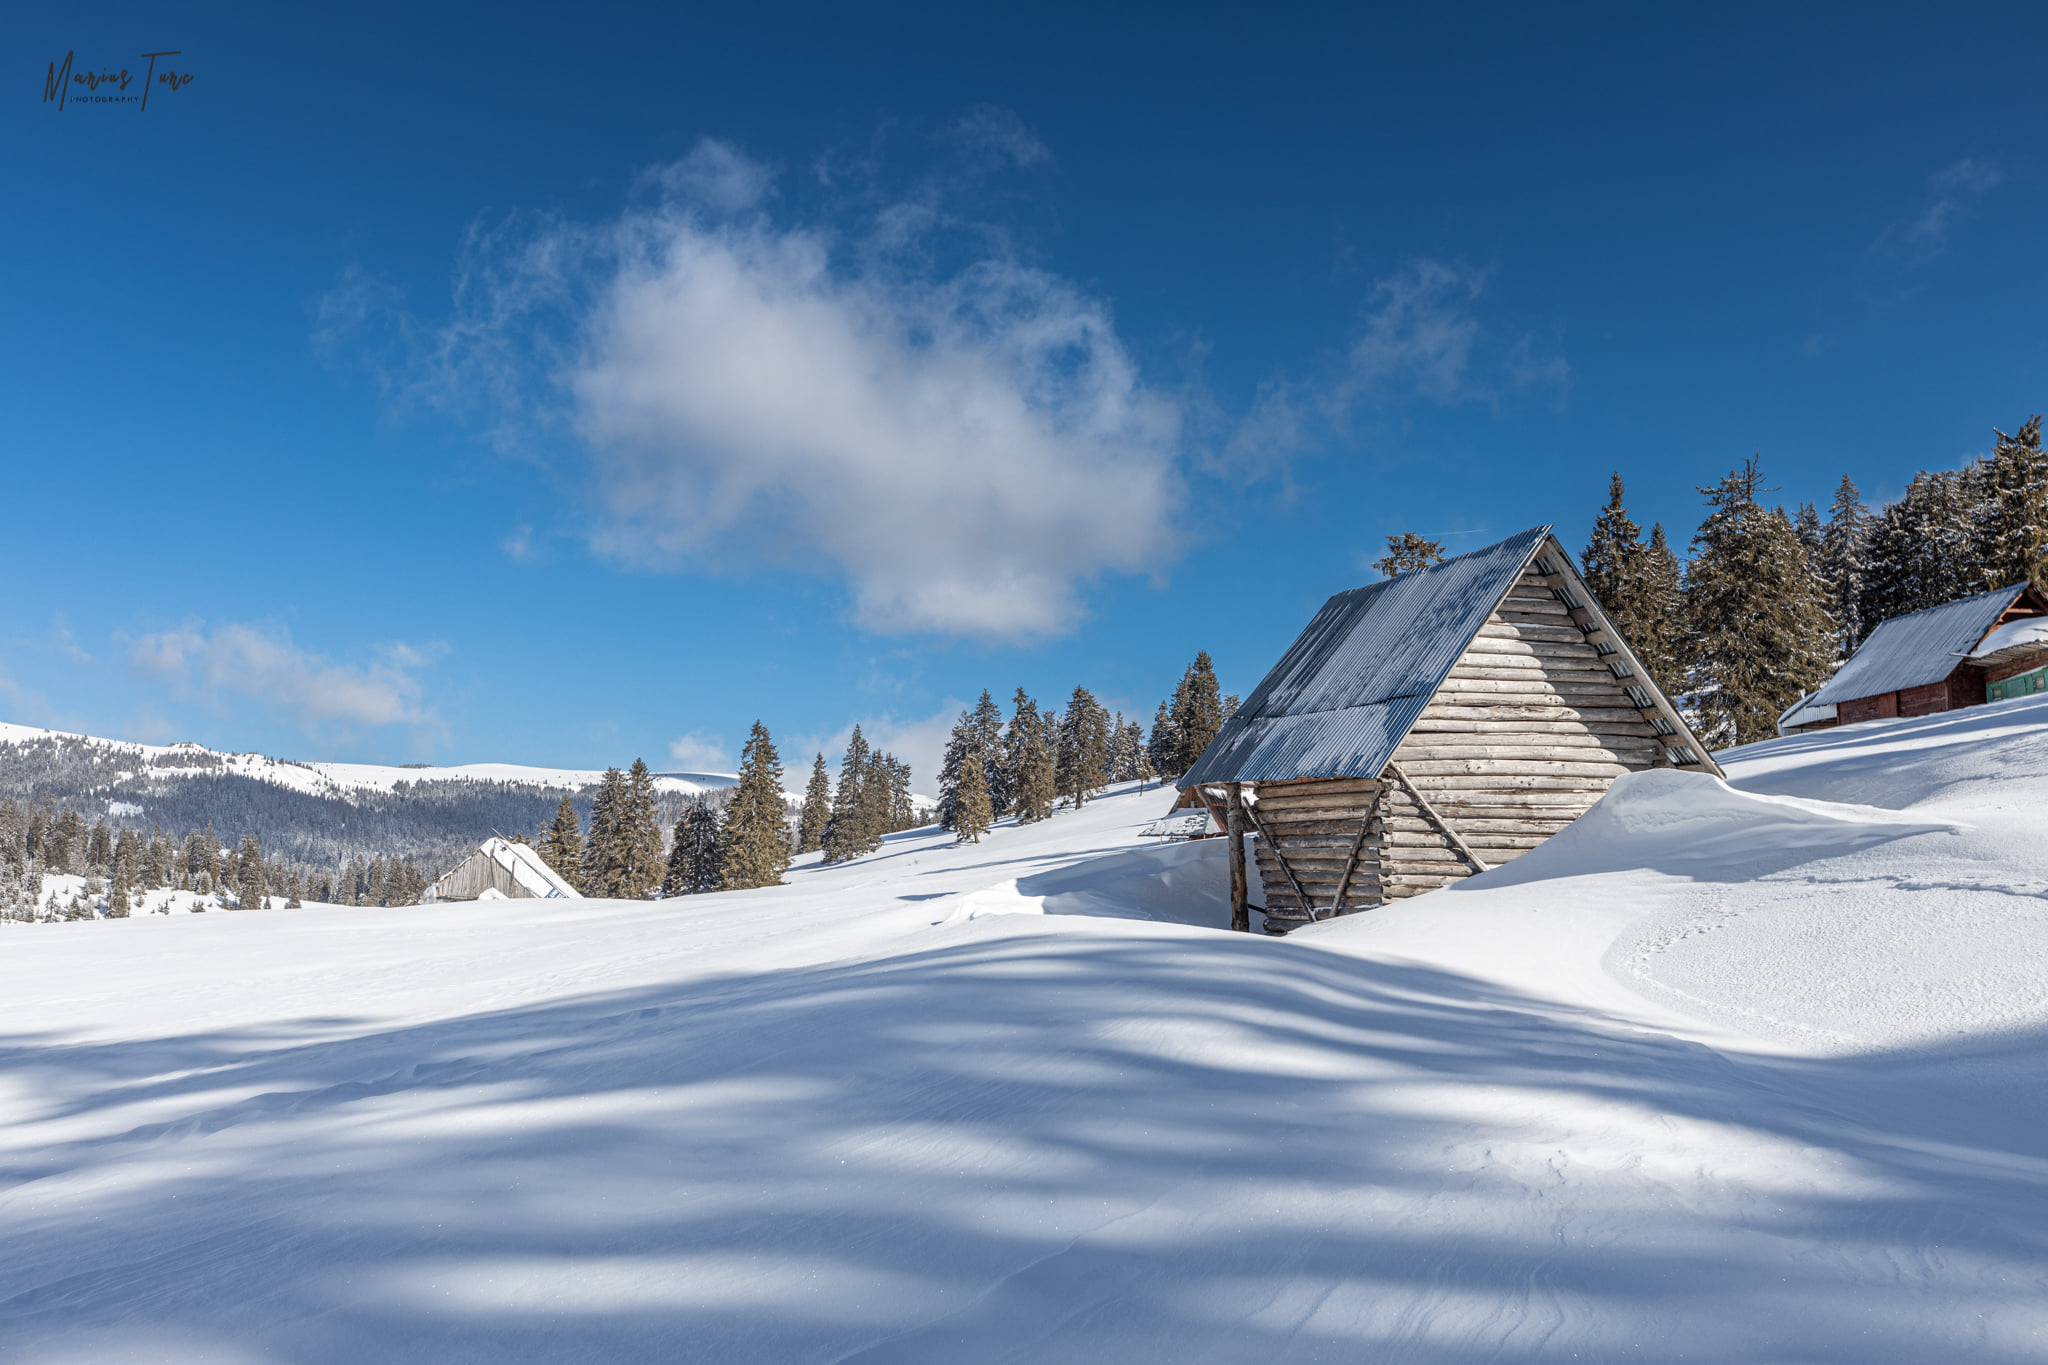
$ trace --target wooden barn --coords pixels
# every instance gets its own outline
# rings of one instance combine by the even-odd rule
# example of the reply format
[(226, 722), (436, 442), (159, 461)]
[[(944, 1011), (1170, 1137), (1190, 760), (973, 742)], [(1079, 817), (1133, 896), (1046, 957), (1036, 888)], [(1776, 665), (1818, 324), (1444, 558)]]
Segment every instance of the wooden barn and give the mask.
[(1840, 726), (1885, 718), (1925, 716), (2048, 689), (2048, 635), (2039, 624), (2048, 618), (2048, 596), (2025, 582), (1891, 619), (1880, 624), (1827, 684), (1780, 720), (1781, 733), (1791, 733), (1820, 724), (1823, 710)]
[[(1331, 598), (1180, 782), (1219, 804), (1232, 831), (1252, 833), (1268, 931), (1274, 932), (1434, 889), (1513, 859), (1557, 832), (1596, 802), (1615, 778), (1629, 771), (1671, 766), (1720, 773), (1594, 600), (1549, 527), (1539, 527), (1483, 549)], [(1231, 844), (1233, 927), (1248, 930), (1250, 890), (1239, 837)]]

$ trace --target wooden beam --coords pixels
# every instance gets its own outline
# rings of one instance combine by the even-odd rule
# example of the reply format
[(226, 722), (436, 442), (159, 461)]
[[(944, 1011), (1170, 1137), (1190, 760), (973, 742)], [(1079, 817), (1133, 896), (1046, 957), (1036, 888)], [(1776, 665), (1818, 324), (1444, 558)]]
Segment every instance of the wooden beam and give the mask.
[(1470, 848), (1458, 833), (1435, 809), (1398, 764), (1389, 763), (1387, 771), (1391, 773), (1425, 814), (1480, 873), (1489, 870), (1489, 864)]
[(1249, 913), (1248, 880), (1244, 852), (1244, 803), (1241, 783), (1233, 782), (1227, 784), (1228, 797), (1226, 826), (1229, 843), (1229, 866), (1231, 909), (1231, 930), (1249, 933)]
[(1316, 918), (1312, 902), (1302, 890), (1282, 851), (1266, 832), (1260, 820), (1255, 806), (1246, 804), (1243, 808), (1255, 831), (1271, 851), (1280, 869), (1294, 890), (1300, 904), (1307, 908), (1311, 920)]

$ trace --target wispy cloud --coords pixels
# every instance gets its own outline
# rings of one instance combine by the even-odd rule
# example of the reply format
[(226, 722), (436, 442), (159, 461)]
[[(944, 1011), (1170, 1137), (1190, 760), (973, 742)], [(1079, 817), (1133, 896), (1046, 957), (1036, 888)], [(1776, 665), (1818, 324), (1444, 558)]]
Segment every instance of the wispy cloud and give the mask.
[(1422, 258), (1375, 284), (1363, 314), (1361, 327), (1348, 352), (1348, 372), (1336, 398), (1341, 403), (1415, 395), (1446, 405), (1482, 395), (1467, 383), (1473, 352), (1482, 330), (1472, 308), (1487, 284), (1490, 272)]
[[(913, 791), (936, 797), (939, 771), (952, 728), (966, 703), (951, 699), (926, 717), (904, 717), (888, 714), (865, 716), (858, 721), (868, 745), (889, 752), (911, 766)], [(800, 788), (815, 754), (823, 753), (835, 773), (855, 725), (851, 722), (828, 734), (795, 735), (779, 746), (785, 770), (787, 787)]]
[(691, 732), (674, 739), (669, 746), (669, 757), (682, 771), (723, 772), (732, 770), (731, 754), (721, 738), (698, 732)]
[[(643, 200), (596, 226), (536, 219), (472, 233), (458, 279), (454, 319), (435, 330), (404, 319), (413, 385), (443, 407), (487, 407), (493, 435), (560, 422), (588, 455), (600, 521), (590, 539), (597, 552), (640, 568), (718, 570), (739, 566), (790, 566), (833, 574), (848, 584), (857, 621), (876, 632), (929, 632), (1012, 640), (1062, 633), (1083, 616), (1083, 587), (1102, 572), (1152, 572), (1179, 552), (1179, 407), (1141, 378), (1103, 301), (1003, 249), (1000, 234), (966, 231), (931, 208), (932, 191), (874, 206), (848, 231), (774, 216), (774, 174), (727, 143), (704, 142), (682, 162), (643, 177)], [(983, 109), (950, 134), (988, 163), (1033, 164), (1050, 156), (1015, 116)], [(358, 278), (338, 289), (329, 311), (336, 334), (400, 303)]]
[(60, 614), (54, 618), (51, 639), (52, 646), (60, 653), (74, 662), (88, 664), (94, 662), (94, 656), (80, 646), (73, 631)]
[(1993, 163), (1966, 156), (1930, 175), (1924, 201), (1915, 213), (1887, 227), (1878, 239), (1877, 248), (1898, 255), (1929, 257), (1945, 250), (1953, 227), (1973, 212), (1984, 196), (2008, 177)]
[(295, 645), (283, 629), (244, 623), (222, 623), (209, 629), (198, 623), (141, 637), (129, 649), (129, 664), (138, 675), (164, 682), (178, 699), (224, 708), (232, 697), (244, 697), (292, 717), (310, 735), (332, 726), (378, 728), (402, 724), (424, 733), (439, 729), (439, 718), (423, 704), (420, 673), (446, 652), (445, 646), (395, 643), (379, 647), (377, 660), (365, 665), (339, 664)]

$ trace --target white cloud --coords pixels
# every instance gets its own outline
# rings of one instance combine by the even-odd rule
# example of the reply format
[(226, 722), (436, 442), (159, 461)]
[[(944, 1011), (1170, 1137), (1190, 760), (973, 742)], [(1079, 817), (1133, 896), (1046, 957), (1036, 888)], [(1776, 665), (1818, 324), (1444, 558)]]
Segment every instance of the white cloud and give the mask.
[(284, 630), (227, 622), (208, 631), (195, 624), (142, 637), (130, 648), (130, 665), (138, 674), (165, 682), (180, 699), (220, 705), (233, 693), (293, 715), (309, 734), (330, 723), (375, 727), (405, 725), (424, 730), (439, 726), (438, 718), (422, 704), (422, 685), (416, 674), (445, 652), (445, 646), (382, 645), (379, 660), (363, 667), (337, 664), (294, 645)]
[[(913, 792), (934, 797), (938, 794), (938, 777), (950, 733), (966, 703), (950, 699), (929, 716), (905, 718), (889, 715), (862, 717), (858, 722), (869, 747), (887, 751), (911, 766)], [(777, 746), (785, 768), (785, 785), (800, 791), (808, 776), (815, 754), (824, 753), (836, 783), (838, 766), (855, 724), (850, 722), (831, 734), (798, 736)]]
[(670, 759), (683, 771), (712, 772), (724, 772), (734, 770), (730, 753), (720, 738), (697, 732), (691, 732), (674, 739), (669, 746)]
[[(1154, 572), (1179, 552), (1179, 408), (1144, 382), (1117, 336), (1108, 307), (1057, 276), (1017, 261), (996, 233), (927, 210), (929, 199), (873, 207), (863, 232), (847, 234), (771, 219), (772, 176), (726, 144), (706, 142), (682, 162), (643, 177), (652, 199), (595, 228), (544, 221), (470, 236), (451, 324), (427, 336), (388, 294), (352, 278), (329, 300), (321, 333), (330, 343), (375, 317), (392, 316), (412, 357), (410, 394), (453, 410), (488, 407), (499, 439), (508, 428), (573, 430), (590, 458), (600, 519), (590, 540), (599, 553), (643, 569), (794, 567), (843, 578), (858, 622), (871, 629), (1015, 640), (1061, 633), (1082, 617), (1081, 588), (1102, 572)], [(1015, 117), (978, 110), (953, 135), (1010, 164), (1043, 160), (1043, 149)]]
[(1418, 259), (1396, 274), (1375, 283), (1359, 334), (1349, 349), (1347, 381), (1340, 392), (1341, 400), (1413, 394), (1446, 404), (1477, 395), (1467, 387), (1467, 374), (1482, 327), (1470, 309), (1485, 287), (1489, 272), (1455, 266), (1428, 259)]
[(1993, 164), (1966, 156), (1930, 176), (1925, 204), (1915, 215), (1888, 228), (1879, 238), (1879, 245), (1894, 252), (1932, 256), (1945, 249), (1950, 229), (1990, 191), (2006, 179), (2005, 173)]
[(1568, 396), (1575, 377), (1571, 365), (1562, 354), (1544, 347), (1533, 334), (1525, 334), (1511, 347), (1505, 359), (1506, 369), (1518, 393), (1546, 392), (1552, 395), (1554, 402), (1561, 407)]

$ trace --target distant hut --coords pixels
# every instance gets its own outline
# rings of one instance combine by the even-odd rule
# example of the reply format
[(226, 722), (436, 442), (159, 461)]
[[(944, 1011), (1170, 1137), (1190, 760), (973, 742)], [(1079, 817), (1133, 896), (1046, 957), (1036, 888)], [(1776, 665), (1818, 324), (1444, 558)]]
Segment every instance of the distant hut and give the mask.
[(475, 900), (482, 898), (582, 898), (580, 893), (549, 866), (534, 847), (495, 836), (485, 841), (478, 850), (434, 883), (422, 897), (422, 903)]
[(1830, 708), (1837, 724), (1846, 725), (1884, 718), (1925, 716), (2048, 690), (2048, 596), (2029, 584), (2021, 583), (1887, 620), (1878, 626), (1826, 685), (1779, 722), (1782, 733), (1810, 727), (1802, 722), (1821, 708)]
[[(1572, 822), (1623, 773), (1661, 766), (1720, 773), (1596, 602), (1549, 527), (1538, 527), (1492, 546), (1331, 598), (1180, 781), (1213, 793), (1233, 831), (1253, 832), (1268, 931), (1274, 932), (1428, 891), (1513, 859)], [(1231, 844), (1233, 928), (1249, 929), (1248, 895), (1240, 838)]]

